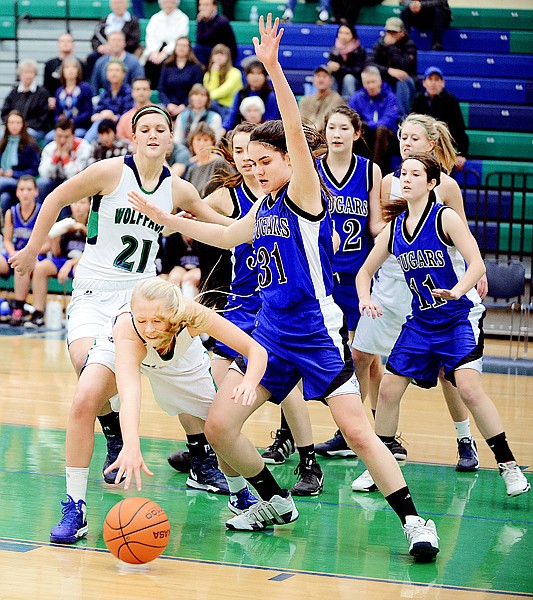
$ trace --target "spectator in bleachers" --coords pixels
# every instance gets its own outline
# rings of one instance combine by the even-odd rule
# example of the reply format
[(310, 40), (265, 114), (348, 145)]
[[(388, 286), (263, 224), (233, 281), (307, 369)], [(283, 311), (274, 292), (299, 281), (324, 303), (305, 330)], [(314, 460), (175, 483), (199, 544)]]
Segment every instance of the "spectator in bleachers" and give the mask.
[(424, 92), (416, 95), (410, 112), (429, 115), (447, 124), (459, 153), (456, 158), (455, 164), (458, 169), (462, 169), (465, 164), (469, 146), (469, 141), (462, 112), (457, 98), (445, 89), (445, 81), (443, 73), (438, 67), (430, 66), (425, 70), (423, 82)]
[[(75, 42), (73, 37), (70, 33), (66, 32), (60, 35), (57, 40), (58, 56), (51, 59), (46, 62), (44, 68), (44, 86), (48, 91), (50, 95), (49, 102), (49, 110), (55, 110), (55, 92), (60, 86), (60, 74), (59, 70), (64, 59), (75, 56), (74, 51)], [(79, 63), (83, 66), (81, 59)]]
[(71, 204), (72, 217), (56, 222), (48, 234), (51, 244), (52, 257), (40, 261), (36, 264), (32, 279), (33, 303), (35, 310), (30, 319), (24, 323), (24, 327), (30, 329), (37, 329), (46, 325), (44, 320), (48, 288), (48, 281), (50, 277), (57, 277), (58, 282), (64, 284), (67, 280), (74, 277), (76, 267), (82, 255), (85, 246), (87, 234), (87, 225), (90, 208), (90, 198), (84, 198)]
[(333, 90), (334, 78), (329, 68), (325, 65), (321, 65), (314, 70), (313, 79), (313, 85), (316, 90), (316, 93), (308, 95), (302, 97), (299, 104), (300, 115), (312, 122), (320, 132), (324, 127), (324, 120), (325, 116), (338, 106), (345, 103), (340, 94)]
[(16, 110), (8, 113), (4, 135), (0, 142), (0, 207), (1, 211), (0, 218), (16, 201), (15, 193), (18, 180), (24, 175), (37, 176), (40, 157), (39, 147), (34, 139), (29, 134), (22, 114)]
[[(4, 248), (9, 258), (26, 246), (30, 237), (41, 206), (37, 201), (39, 192), (34, 178), (30, 175), (23, 175), (17, 182), (16, 194), (18, 203), (6, 212), (4, 230)], [(23, 275), (14, 270), (14, 292), (13, 311), (10, 325), (15, 326), (23, 325), (24, 315), (24, 308), (30, 287), (31, 273)], [(38, 260), (44, 259), (49, 247), (48, 240), (40, 251)]]
[[(86, 134), (91, 124), (91, 118), (93, 111), (93, 107), (92, 100), (93, 94), (91, 86), (82, 80), (83, 76), (82, 66), (75, 56), (65, 58), (59, 69), (60, 77), (60, 87), (56, 90), (55, 97), (55, 101), (54, 122), (57, 122), (60, 118), (65, 117), (73, 120), (75, 128), (75, 136), (82, 138)], [(46, 133), (45, 142), (47, 143), (53, 140), (54, 136), (54, 131)]]
[(158, 256), (161, 266), (159, 274), (161, 277), (180, 287), (186, 297), (191, 298), (197, 295), (201, 279), (199, 242), (179, 233), (175, 233), (165, 237), (161, 237), (160, 242), (160, 249)]
[(161, 74), (159, 85), (159, 95), (160, 101), (167, 109), (173, 118), (177, 116), (186, 109), (189, 93), (193, 85), (197, 83), (202, 83), (203, 77), (203, 67), (192, 50), (190, 41), (188, 37), (180, 37), (176, 42), (174, 51), (163, 67)]
[(374, 66), (368, 66), (361, 73), (363, 88), (355, 92), (349, 102), (349, 106), (359, 114), (364, 124), (364, 139), (370, 150), (370, 157), (363, 146), (359, 143), (356, 153), (370, 158), (381, 168), (382, 172), (390, 172), (391, 144), (397, 130), (399, 117), (397, 100), (389, 85), (382, 81), (379, 69)]
[(13, 110), (18, 110), (24, 117), (29, 134), (39, 142), (44, 138), (46, 131), (48, 115), (48, 103), (49, 93), (47, 89), (42, 86), (37, 85), (36, 78), (38, 71), (38, 65), (36, 61), (31, 59), (22, 59), (18, 65), (17, 72), (20, 83), (12, 89), (5, 99), (1, 112), (2, 121), (5, 123), (8, 114)]
[(228, 47), (223, 44), (217, 44), (213, 49), (210, 56), (206, 72), (204, 73), (203, 84), (210, 93), (211, 101), (211, 109), (219, 113), (223, 119), (231, 107), (235, 94), (243, 88), (242, 74), (239, 69), (233, 66), (231, 53)]
[(265, 105), (265, 109), (264, 120), (280, 119), (280, 115), (275, 95), (269, 82), (267, 71), (261, 62), (257, 60), (252, 60), (245, 66), (245, 73), (246, 83), (245, 87), (235, 94), (232, 105), (225, 117), (223, 121), (223, 128), (225, 132), (230, 130), (242, 121), (239, 108), (243, 99), (249, 96), (259, 96), (263, 101)]
[(129, 141), (117, 137), (116, 132), (116, 123), (110, 119), (103, 119), (98, 126), (98, 139), (92, 142), (92, 156), (88, 164), (109, 158), (131, 154), (131, 147)]
[(125, 50), (132, 54), (138, 54), (140, 50), (140, 40), (141, 34), (138, 19), (130, 14), (128, 10), (128, 0), (110, 0), (109, 5), (111, 12), (97, 23), (94, 34), (91, 40), (93, 51), (87, 58), (87, 78), (91, 77), (93, 69), (98, 59), (104, 56), (111, 54), (112, 50), (109, 41), (109, 34), (116, 32), (123, 32), (125, 39)]
[[(328, 21), (330, 17), (331, 11), (331, 0), (319, 0), (317, 8), (318, 14), (318, 21), (323, 23)], [(282, 17), (282, 21), (291, 22), (294, 16), (294, 12), (297, 4), (297, 0), (287, 0), (286, 7)]]
[(205, 123), (199, 123), (196, 129), (189, 134), (188, 145), (192, 155), (190, 162), (190, 166), (184, 178), (195, 186), (202, 198), (214, 191), (216, 185), (212, 181), (215, 174), (221, 169), (227, 167), (227, 163), (216, 153), (211, 150), (216, 145), (216, 137), (214, 131)]
[(403, 21), (397, 17), (390, 17), (385, 24), (385, 33), (373, 46), (369, 62), (378, 66), (384, 82), (388, 83), (397, 96), (400, 116), (402, 118), (408, 114), (416, 92), (415, 81), (417, 74), (417, 47), (406, 30)]
[(74, 130), (74, 122), (70, 119), (62, 118), (56, 123), (54, 140), (46, 145), (43, 150), (39, 167), (39, 174), (40, 178), (38, 183), (40, 196), (42, 200), (58, 186), (86, 168), (92, 155), (91, 145), (83, 139), (75, 137)]
[(135, 151), (136, 145), (132, 138), (132, 120), (134, 115), (139, 109), (149, 105), (152, 93), (150, 82), (149, 78), (141, 77), (134, 80), (131, 87), (131, 95), (135, 105), (129, 110), (122, 114), (117, 123), (117, 133), (118, 137), (128, 140), (132, 147), (132, 151)]
[(99, 58), (96, 63), (92, 74), (91, 83), (94, 93), (98, 94), (103, 87), (105, 87), (106, 81), (106, 69), (110, 61), (115, 60), (121, 61), (124, 65), (126, 70), (125, 82), (130, 86), (134, 79), (145, 76), (144, 70), (139, 61), (134, 55), (125, 50), (125, 38), (124, 33), (119, 31), (108, 34), (108, 45), (110, 50), (108, 54)]
[(374, 6), (382, 3), (384, 0), (331, 0), (331, 6), (334, 22), (351, 25), (354, 26), (358, 21), (359, 15), (362, 7)]
[(452, 19), (452, 14), (447, 0), (400, 0), (400, 4), (405, 6), (400, 16), (408, 32), (413, 27), (422, 31), (431, 31), (432, 37), (432, 50), (437, 51), (443, 50), (443, 34), (445, 29), (448, 28)]
[(209, 93), (205, 87), (198, 83), (193, 85), (189, 93), (189, 99), (187, 108), (178, 115), (175, 122), (174, 135), (174, 140), (179, 143), (186, 143), (190, 132), (195, 129), (200, 122), (204, 122), (214, 131), (217, 141), (222, 137), (222, 121), (220, 115), (210, 109), (210, 100)]
[(97, 130), (99, 122), (103, 119), (111, 119), (116, 122), (124, 113), (132, 108), (134, 103), (131, 94), (131, 87), (125, 82), (126, 74), (126, 69), (123, 63), (118, 60), (113, 59), (107, 64), (106, 71), (106, 77), (107, 81), (99, 95), (99, 98), (91, 118), (92, 124), (85, 137), (85, 141), (91, 142), (95, 140), (98, 134)]
[(178, 8), (180, 0), (159, 0), (160, 11), (154, 14), (150, 19), (146, 27), (144, 56), (146, 76), (151, 80), (152, 89), (158, 89), (159, 80), (163, 63), (174, 55), (176, 42), (180, 38), (189, 36), (189, 17)]
[(361, 87), (360, 80), (360, 74), (365, 65), (367, 56), (365, 48), (361, 45), (359, 37), (354, 26), (348, 24), (344, 24), (339, 27), (336, 37), (335, 44), (331, 50), (329, 56), (327, 66), (335, 78), (337, 89), (344, 99), (349, 99), (355, 92), (357, 88)]
[(240, 105), (239, 110), (243, 120), (253, 124), (260, 124), (264, 122), (263, 117), (264, 117), (265, 109), (264, 103), (259, 96), (250, 96), (243, 99)]
[(187, 146), (183, 144), (171, 141), (169, 148), (169, 153), (167, 157), (167, 163), (170, 168), (172, 173), (182, 178), (190, 165), (191, 153)]
[(227, 17), (218, 13), (216, 0), (198, 0), (198, 7), (195, 53), (199, 61), (204, 65), (208, 65), (210, 55), (213, 48), (218, 44), (225, 44), (230, 50), (233, 63), (236, 64), (238, 52), (235, 35)]

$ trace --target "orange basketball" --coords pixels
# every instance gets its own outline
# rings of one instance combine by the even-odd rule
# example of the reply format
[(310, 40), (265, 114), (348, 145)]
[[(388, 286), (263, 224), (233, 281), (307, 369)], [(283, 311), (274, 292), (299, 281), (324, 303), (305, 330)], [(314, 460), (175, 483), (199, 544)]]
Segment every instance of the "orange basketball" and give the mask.
[(167, 546), (170, 536), (170, 525), (166, 513), (157, 503), (145, 498), (132, 497), (117, 503), (108, 513), (105, 520), (103, 530), (103, 537), (106, 545), (110, 552), (119, 559), (130, 564), (140, 564), (150, 562), (159, 556)]

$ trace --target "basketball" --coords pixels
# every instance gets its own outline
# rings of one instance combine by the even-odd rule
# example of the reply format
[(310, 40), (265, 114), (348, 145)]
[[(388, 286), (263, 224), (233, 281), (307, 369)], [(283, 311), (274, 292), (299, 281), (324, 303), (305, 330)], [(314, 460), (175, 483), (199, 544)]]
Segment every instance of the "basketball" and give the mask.
[(145, 498), (133, 497), (118, 502), (108, 513), (105, 520), (103, 530), (103, 537), (108, 550), (119, 559), (130, 564), (141, 564), (149, 562), (155, 559), (166, 549), (170, 536), (170, 525), (165, 511), (155, 502)]

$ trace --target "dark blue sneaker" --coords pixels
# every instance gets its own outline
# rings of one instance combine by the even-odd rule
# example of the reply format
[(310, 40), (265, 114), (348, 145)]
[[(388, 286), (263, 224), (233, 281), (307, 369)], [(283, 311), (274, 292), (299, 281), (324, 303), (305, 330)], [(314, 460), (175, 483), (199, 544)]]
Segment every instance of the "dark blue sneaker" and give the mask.
[(322, 443), (315, 444), (315, 453), (319, 455), (331, 458), (338, 458), (355, 457), (356, 455), (348, 445), (339, 429), (334, 434), (333, 438)]
[(217, 494), (230, 495), (228, 484), (226, 479), (218, 467), (216, 456), (208, 455), (203, 460), (190, 456), (191, 467), (186, 485), (194, 489), (203, 490)]
[(240, 514), (254, 505), (258, 503), (258, 498), (252, 493), (250, 489), (246, 485), (246, 487), (234, 494), (230, 494), (230, 498), (228, 502), (228, 507), (230, 511), (237, 515)]
[[(106, 474), (104, 472), (108, 467), (116, 461), (123, 446), (123, 442), (122, 437), (115, 436), (111, 438), (106, 438), (107, 446), (107, 453), (103, 468), (103, 477), (106, 483), (111, 484), (115, 484), (115, 480), (118, 472), (118, 468)], [(125, 480), (126, 475), (122, 474), (121, 482)]]
[(477, 471), (479, 467), (478, 453), (475, 441), (472, 437), (466, 437), (458, 440), (458, 454), (459, 458), (456, 467), (456, 471), (463, 472), (470, 472)]
[(54, 543), (65, 544), (70, 544), (74, 543), (79, 539), (86, 536), (88, 531), (88, 527), (85, 515), (85, 511), (86, 503), (81, 499), (75, 502), (71, 496), (67, 494), (67, 502), (61, 502), (63, 507), (62, 510), (63, 516), (59, 523), (54, 527), (50, 534), (50, 541)]

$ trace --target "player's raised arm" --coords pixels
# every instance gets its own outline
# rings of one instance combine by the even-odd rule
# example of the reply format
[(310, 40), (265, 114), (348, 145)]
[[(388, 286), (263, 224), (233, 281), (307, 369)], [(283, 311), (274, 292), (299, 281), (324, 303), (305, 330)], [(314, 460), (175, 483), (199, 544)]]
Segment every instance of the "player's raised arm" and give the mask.
[(284, 30), (279, 28), (279, 21), (278, 17), (272, 24), (272, 16), (269, 12), (265, 23), (262, 15), (259, 20), (260, 40), (255, 36), (253, 40), (256, 54), (264, 65), (272, 81), (284, 127), (286, 137), (287, 149), (293, 169), (293, 173), (289, 185), (289, 198), (307, 212), (316, 215), (320, 214), (323, 210), (320, 191), (320, 182), (303, 128), (301, 118), (296, 99), (289, 85), (278, 59), (280, 41)]

